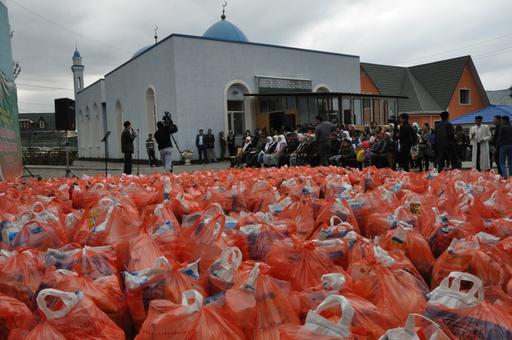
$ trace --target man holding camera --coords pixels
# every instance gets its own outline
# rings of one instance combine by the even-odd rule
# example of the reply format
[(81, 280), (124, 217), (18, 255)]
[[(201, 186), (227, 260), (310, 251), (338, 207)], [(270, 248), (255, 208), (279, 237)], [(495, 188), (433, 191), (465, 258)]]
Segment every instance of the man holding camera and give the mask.
[(178, 130), (177, 126), (173, 123), (171, 116), (169, 112), (165, 112), (162, 121), (157, 122), (157, 130), (154, 135), (155, 140), (157, 142), (164, 168), (166, 172), (172, 173), (172, 149), (171, 134), (176, 133)]

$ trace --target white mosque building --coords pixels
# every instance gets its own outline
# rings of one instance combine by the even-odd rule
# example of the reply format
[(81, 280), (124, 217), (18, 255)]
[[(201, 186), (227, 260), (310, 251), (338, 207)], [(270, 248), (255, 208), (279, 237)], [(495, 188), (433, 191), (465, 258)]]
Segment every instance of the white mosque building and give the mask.
[[(181, 149), (195, 150), (195, 136), (200, 128), (206, 129), (211, 128), (216, 135), (221, 131), (232, 131), (241, 136), (244, 131), (259, 128), (278, 128), (313, 122), (315, 115), (319, 113), (344, 122), (361, 123), (361, 101), (356, 98), (360, 95), (360, 61), (358, 56), (250, 42), (239, 28), (227, 20), (223, 13), (220, 21), (211, 26), (202, 36), (173, 34), (153, 45), (145, 47), (136, 52), (131, 59), (108, 73), (101, 79), (84, 88), (84, 68), (79, 51), (74, 52), (72, 69), (74, 78), (79, 157), (89, 159), (103, 158), (104, 144), (99, 141), (107, 131), (111, 131), (107, 146), (110, 158), (121, 158), (120, 138), (124, 121), (131, 120), (133, 128), (139, 130), (140, 159), (147, 159), (144, 143), (148, 133), (153, 133), (157, 122), (165, 111), (169, 111), (180, 130), (174, 135)], [(179, 155), (175, 153), (174, 159), (179, 159)]]

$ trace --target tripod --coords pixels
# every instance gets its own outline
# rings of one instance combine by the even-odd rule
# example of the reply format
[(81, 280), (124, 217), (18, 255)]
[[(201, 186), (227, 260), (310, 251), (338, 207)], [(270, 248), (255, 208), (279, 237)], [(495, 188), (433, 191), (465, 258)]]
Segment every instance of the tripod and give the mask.
[(107, 140), (111, 133), (111, 131), (107, 131), (104, 136), (101, 140), (100, 142), (104, 142), (105, 143), (104, 148), (105, 169), (105, 176), (108, 177), (108, 149)]
[(69, 158), (69, 144), (67, 130), (65, 130), (65, 147), (66, 165), (66, 169), (65, 176), (66, 178), (71, 177), (78, 178), (78, 176), (70, 169)]

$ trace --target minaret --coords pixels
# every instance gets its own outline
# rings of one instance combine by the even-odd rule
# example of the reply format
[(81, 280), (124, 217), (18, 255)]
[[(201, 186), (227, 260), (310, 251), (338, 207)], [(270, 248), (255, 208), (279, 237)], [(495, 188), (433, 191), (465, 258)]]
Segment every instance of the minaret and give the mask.
[(73, 62), (71, 69), (73, 73), (74, 83), (74, 89), (75, 99), (76, 101), (77, 93), (84, 88), (83, 83), (84, 85), (83, 72), (85, 67), (82, 64), (82, 58), (77, 48), (76, 48), (72, 58)]

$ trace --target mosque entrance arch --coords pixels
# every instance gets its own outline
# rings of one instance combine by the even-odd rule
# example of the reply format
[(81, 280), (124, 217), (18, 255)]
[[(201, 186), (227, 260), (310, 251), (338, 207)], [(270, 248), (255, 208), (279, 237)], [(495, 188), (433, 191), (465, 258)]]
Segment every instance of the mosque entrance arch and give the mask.
[(246, 115), (246, 106), (245, 99), (244, 95), (249, 93), (248, 88), (243, 85), (239, 83), (235, 83), (228, 88), (226, 97), (227, 99), (227, 127), (228, 131), (233, 131), (237, 137), (242, 137), (247, 128)]
[(155, 90), (151, 87), (149, 87), (146, 92), (145, 96), (146, 110), (146, 119), (147, 133), (154, 133), (156, 130), (157, 113), (156, 106), (156, 99)]

